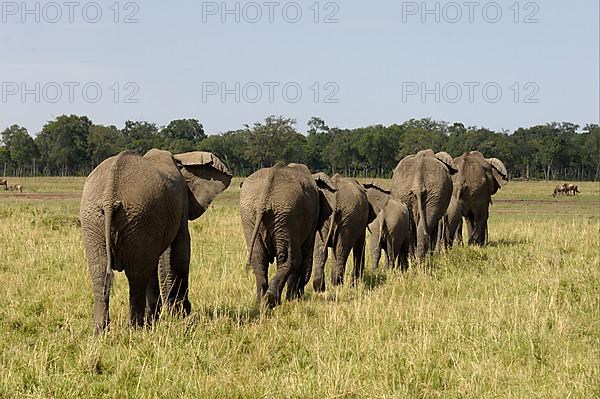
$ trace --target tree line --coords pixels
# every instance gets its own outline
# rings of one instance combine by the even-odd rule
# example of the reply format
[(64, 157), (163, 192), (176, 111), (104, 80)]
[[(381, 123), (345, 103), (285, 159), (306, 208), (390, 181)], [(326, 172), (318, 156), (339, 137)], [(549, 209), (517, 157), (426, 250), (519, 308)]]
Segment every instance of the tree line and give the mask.
[(414, 119), (389, 126), (377, 125), (352, 129), (329, 127), (323, 119), (316, 117), (310, 119), (305, 133), (297, 130), (295, 120), (282, 116), (269, 116), (263, 121), (234, 130), (208, 136), (198, 119), (179, 119), (161, 127), (146, 121), (127, 121), (122, 128), (95, 124), (86, 116), (62, 115), (44, 125), (34, 139), (25, 128), (14, 124), (1, 132), (0, 162), (4, 175), (85, 175), (105, 159), (126, 149), (142, 154), (152, 148), (160, 148), (176, 153), (200, 150), (213, 152), (227, 163), (236, 176), (246, 176), (260, 168), (272, 165), (278, 161), (304, 163), (312, 170), (343, 174), (348, 176), (389, 177), (399, 160), (405, 156), (427, 148), (457, 156), (467, 151), (478, 150), (488, 157), (496, 157), (504, 162), (513, 178), (526, 178), (572, 180), (600, 180), (600, 126), (590, 123), (583, 127), (569, 122), (551, 123), (518, 129), (513, 132), (502, 131), (498, 132), (485, 128), (428, 119)]

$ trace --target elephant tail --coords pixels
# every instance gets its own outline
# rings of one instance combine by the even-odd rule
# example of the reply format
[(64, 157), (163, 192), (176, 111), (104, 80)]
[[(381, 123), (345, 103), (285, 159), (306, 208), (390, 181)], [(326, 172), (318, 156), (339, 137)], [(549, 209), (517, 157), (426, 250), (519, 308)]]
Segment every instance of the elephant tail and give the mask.
[(122, 207), (122, 202), (117, 199), (117, 171), (121, 168), (121, 164), (126, 156), (131, 155), (131, 152), (126, 151), (119, 154), (116, 158), (108, 173), (108, 184), (105, 188), (101, 208), (104, 218), (105, 248), (107, 261), (105, 273), (105, 277), (103, 291), (104, 298), (107, 304), (110, 296), (110, 291), (112, 283), (113, 273), (113, 267), (112, 260), (113, 249), (111, 236), (112, 228), (112, 221), (114, 213)]
[(409, 219), (408, 228), (409, 251), (409, 256), (414, 256), (416, 248), (416, 242), (417, 238), (416, 233), (416, 226), (415, 219), (412, 207), (405, 204), (407, 208), (408, 212), (408, 221)]
[(259, 230), (263, 220), (264, 212), (260, 209), (257, 214), (253, 231), (250, 243), (249, 250), (247, 265), (247, 267), (250, 267), (252, 258), (253, 250)]
[(113, 275), (113, 270), (112, 259), (113, 249), (111, 236), (112, 224), (112, 219), (115, 211), (117, 211), (122, 205), (121, 201), (116, 200), (107, 203), (103, 206), (102, 210), (104, 214), (104, 221), (105, 243), (107, 263), (106, 265), (105, 278), (103, 290), (103, 294), (106, 302), (108, 303), (109, 299)]
[(426, 213), (425, 209), (425, 205), (427, 193), (425, 190), (421, 190), (416, 193), (417, 206), (417, 210), (419, 214), (419, 222), (417, 227), (422, 226), (424, 233), (425, 240), (428, 240), (427, 225)]
[(332, 236), (334, 237), (334, 241), (332, 243), (332, 248), (335, 248), (335, 238), (336, 234), (335, 229), (336, 231), (335, 224), (335, 218), (336, 214), (335, 209), (330, 216), (328, 233), (324, 241), (323, 256), (327, 256), (329, 242), (332, 238)]
[(106, 265), (105, 277), (103, 291), (103, 295), (106, 303), (108, 303), (109, 299), (112, 282), (113, 275), (112, 260), (112, 241), (110, 236), (111, 234), (111, 224), (113, 212), (113, 208), (112, 204), (108, 204), (103, 208), (104, 215), (104, 219), (105, 243), (107, 264)]

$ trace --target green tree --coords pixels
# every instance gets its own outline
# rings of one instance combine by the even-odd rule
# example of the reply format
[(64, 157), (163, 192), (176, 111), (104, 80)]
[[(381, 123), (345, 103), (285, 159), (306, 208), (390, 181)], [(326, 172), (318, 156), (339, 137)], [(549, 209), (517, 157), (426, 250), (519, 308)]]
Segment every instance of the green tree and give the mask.
[(55, 169), (62, 169), (64, 173), (79, 171), (89, 165), (88, 150), (87, 140), (92, 122), (85, 116), (69, 115), (71, 116), (63, 115), (58, 117), (53, 121), (47, 123), (36, 138), (36, 144), (40, 153), (41, 160), (49, 167)]
[(119, 130), (114, 126), (93, 125), (89, 128), (88, 145), (88, 153), (91, 160), (94, 165), (97, 165), (107, 158), (108, 158), (117, 154), (124, 149), (124, 144), (122, 136)]
[(38, 156), (37, 150), (33, 138), (28, 134), (26, 129), (20, 129), (15, 131), (11, 138), (8, 148), (11, 160), (18, 166), (23, 166), (31, 164)]
[(272, 115), (267, 117), (264, 123), (255, 123), (252, 128), (247, 127), (247, 135), (248, 139), (246, 151), (246, 156), (249, 161), (258, 168), (270, 166), (279, 161), (286, 163), (291, 162), (296, 162), (301, 163), (305, 162), (305, 138), (295, 130), (294, 126), (296, 122), (294, 119)]
[(202, 125), (197, 119), (180, 119), (171, 121), (167, 126), (160, 130), (160, 135), (164, 143), (164, 149), (172, 152), (173, 153), (182, 153), (194, 150), (202, 140), (207, 139)]
[(127, 148), (142, 155), (153, 148), (162, 148), (164, 143), (158, 133), (158, 129), (155, 123), (152, 123), (144, 121), (126, 121), (125, 126), (122, 132), (126, 141)]

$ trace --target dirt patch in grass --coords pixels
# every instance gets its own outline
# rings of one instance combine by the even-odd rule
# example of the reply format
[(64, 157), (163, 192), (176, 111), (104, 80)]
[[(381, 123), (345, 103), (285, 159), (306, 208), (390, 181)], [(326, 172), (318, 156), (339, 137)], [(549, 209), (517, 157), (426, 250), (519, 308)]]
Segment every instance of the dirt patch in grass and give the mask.
[(81, 199), (81, 193), (74, 192), (72, 193), (62, 193), (58, 192), (52, 193), (51, 192), (45, 193), (16, 193), (0, 193), (0, 200), (6, 199), (29, 200), (53, 200), (76, 199)]

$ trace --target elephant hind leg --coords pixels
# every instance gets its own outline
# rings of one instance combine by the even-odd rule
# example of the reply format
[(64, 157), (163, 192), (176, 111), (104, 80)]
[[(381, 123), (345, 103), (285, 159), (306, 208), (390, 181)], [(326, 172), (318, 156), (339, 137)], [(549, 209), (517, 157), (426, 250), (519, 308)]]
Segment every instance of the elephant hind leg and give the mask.
[(277, 270), (274, 276), (270, 282), (265, 297), (266, 303), (268, 307), (274, 307), (281, 303), (281, 297), (283, 289), (289, 278), (291, 273), (297, 273), (300, 266), (301, 252), (299, 246), (293, 243), (286, 248), (277, 249)]
[(160, 257), (158, 269), (160, 274), (160, 278), (162, 302), (165, 306), (169, 307), (172, 312), (187, 316), (191, 311), (191, 305), (188, 299), (189, 279), (190, 245), (190, 236), (186, 219), (181, 224), (178, 232), (174, 240)]
[(267, 291), (268, 287), (268, 272), (269, 262), (266, 251), (263, 245), (257, 242), (255, 248), (252, 252), (252, 258), (249, 260), (254, 273), (256, 281), (256, 298), (258, 305), (262, 302), (263, 298)]
[(100, 334), (105, 331), (108, 327), (110, 323), (109, 310), (109, 300), (104, 296), (103, 292), (97, 292), (94, 289), (94, 302), (93, 307), (94, 323), (95, 327), (94, 332), (96, 335)]
[(369, 240), (369, 244), (371, 256), (372, 264), (372, 271), (378, 268), (379, 263), (381, 256), (382, 243), (379, 234), (379, 227), (377, 223), (374, 223), (371, 227), (371, 234)]
[(400, 269), (404, 272), (408, 270), (408, 266), (409, 266), (408, 260), (410, 249), (410, 243), (409, 239), (405, 239), (401, 246), (401, 247), (398, 254), (399, 258)]
[(315, 241), (313, 252), (313, 257), (315, 265), (315, 270), (313, 280), (313, 287), (314, 291), (319, 292), (323, 292), (326, 290), (326, 286), (324, 274), (324, 270), (325, 266), (328, 256), (328, 249), (326, 245), (317, 233)]
[(105, 331), (108, 327), (110, 323), (109, 308), (110, 290), (105, 296), (104, 288), (106, 281), (106, 268), (107, 262), (105, 249), (103, 243), (98, 243), (91, 239), (84, 233), (84, 237), (86, 248), (86, 253), (88, 260), (88, 265), (93, 291), (93, 309), (94, 333), (99, 334)]
[(336, 243), (334, 264), (332, 268), (331, 275), (331, 281), (334, 286), (343, 284), (347, 259), (348, 259), (351, 249), (350, 245), (344, 245), (344, 239), (339, 239)]
[(130, 289), (130, 322), (131, 326), (136, 328), (143, 327), (145, 322), (146, 300), (146, 293), (149, 281), (150, 280), (146, 276), (134, 275), (127, 275)]
[(356, 241), (352, 250), (353, 254), (354, 265), (353, 276), (353, 284), (355, 284), (358, 279), (362, 278), (364, 270), (365, 256), (365, 232), (363, 232)]
[(159, 319), (162, 307), (162, 300), (160, 295), (160, 291), (158, 277), (158, 271), (155, 271), (151, 277), (146, 290), (146, 323), (151, 326)]

